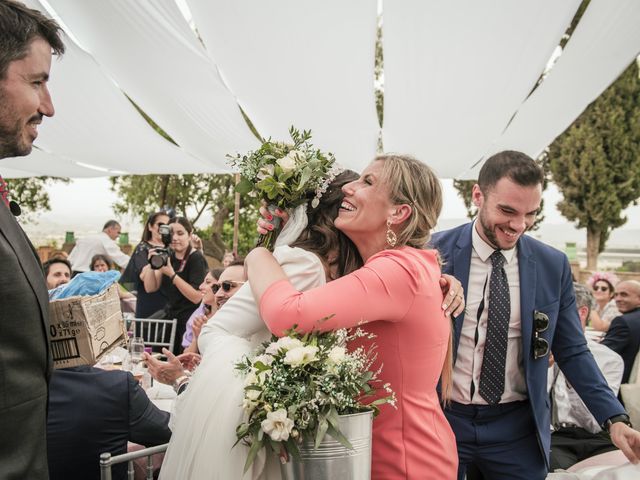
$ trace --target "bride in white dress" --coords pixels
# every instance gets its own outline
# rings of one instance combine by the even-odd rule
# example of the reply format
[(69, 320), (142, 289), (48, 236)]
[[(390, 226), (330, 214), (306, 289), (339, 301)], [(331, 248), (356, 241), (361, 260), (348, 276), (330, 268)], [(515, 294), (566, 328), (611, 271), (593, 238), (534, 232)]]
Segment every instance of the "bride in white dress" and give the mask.
[[(269, 338), (270, 334), (261, 319), (249, 285), (245, 283), (203, 327), (197, 343), (203, 358), (184, 393), (178, 397), (174, 413), (173, 434), (163, 462), (160, 478), (166, 480), (279, 480), (281, 477), (277, 458), (262, 451), (246, 474), (242, 473), (249, 448), (240, 443), (233, 447), (236, 441), (235, 430), (243, 418), (242, 402), (244, 393), (244, 381), (235, 373), (234, 364), (244, 355), (251, 353), (259, 343)], [(278, 239), (279, 243), (292, 243), (275, 248), (274, 254), (295, 287), (302, 291), (324, 284), (329, 279), (345, 274), (361, 265), (361, 259), (348, 239), (332, 226), (342, 200), (341, 186), (358, 178), (354, 172), (346, 171), (336, 177), (321, 198), (317, 208), (298, 207)]]

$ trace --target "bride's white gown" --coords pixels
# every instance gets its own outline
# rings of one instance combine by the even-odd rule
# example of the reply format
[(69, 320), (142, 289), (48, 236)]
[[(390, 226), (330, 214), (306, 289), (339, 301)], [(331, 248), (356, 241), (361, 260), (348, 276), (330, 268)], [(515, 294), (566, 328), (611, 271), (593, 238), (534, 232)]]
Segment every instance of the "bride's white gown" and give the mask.
[[(203, 328), (198, 343), (203, 358), (192, 378), (187, 389), (176, 401), (173, 422), (173, 434), (163, 462), (160, 478), (164, 480), (277, 480), (281, 478), (276, 458), (263, 452), (257, 457), (251, 469), (243, 477), (243, 469), (248, 451), (247, 447), (240, 443), (232, 448), (236, 440), (235, 429), (243, 419), (242, 402), (244, 390), (243, 379), (237, 375), (233, 365), (244, 355), (249, 354), (261, 342), (268, 339), (270, 335), (259, 315), (249, 284), (245, 283), (238, 291), (209, 321)], [(284, 246), (275, 248), (274, 255), (295, 287), (300, 290), (305, 290), (324, 284), (326, 280), (324, 268), (316, 255), (301, 249)]]

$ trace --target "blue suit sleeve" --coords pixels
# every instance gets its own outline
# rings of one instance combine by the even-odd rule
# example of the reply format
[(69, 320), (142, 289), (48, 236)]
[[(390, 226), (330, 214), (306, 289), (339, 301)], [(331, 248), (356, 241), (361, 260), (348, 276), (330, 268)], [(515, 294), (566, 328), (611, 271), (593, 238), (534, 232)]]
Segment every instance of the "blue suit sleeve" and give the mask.
[(130, 441), (147, 446), (153, 446), (163, 444), (168, 442), (171, 436), (171, 431), (168, 426), (169, 418), (170, 414), (159, 409), (151, 402), (142, 388), (132, 375), (128, 373), (129, 405), (129, 419)]
[(601, 343), (619, 354), (621, 354), (626, 346), (630, 337), (630, 331), (628, 326), (622, 317), (617, 317), (612, 320), (608, 331)]

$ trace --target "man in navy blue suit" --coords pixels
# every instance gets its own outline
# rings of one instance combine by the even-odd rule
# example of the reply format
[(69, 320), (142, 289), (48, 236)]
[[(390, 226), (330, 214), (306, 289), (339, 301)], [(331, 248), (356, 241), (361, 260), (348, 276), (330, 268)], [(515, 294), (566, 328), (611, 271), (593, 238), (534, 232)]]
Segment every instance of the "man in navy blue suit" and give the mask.
[[(128, 441), (148, 446), (160, 445), (169, 441), (171, 432), (168, 426), (169, 413), (160, 410), (152, 403), (131, 373), (117, 370), (108, 371), (88, 366), (79, 366), (54, 371), (49, 386), (49, 407), (47, 431), (49, 474), (51, 480), (73, 480), (100, 479), (99, 454), (107, 452), (116, 455), (126, 453)], [(126, 479), (126, 464), (113, 466), (113, 479)]]
[(610, 327), (602, 343), (616, 352), (621, 355), (624, 361), (624, 372), (622, 378), (622, 383), (628, 383), (632, 367), (640, 348), (640, 282), (631, 280), (622, 282), (616, 285), (615, 294), (616, 305), (618, 309), (622, 314), (612, 320)]
[(556, 362), (596, 419), (611, 433), (612, 440), (633, 463), (640, 459), (640, 434), (629, 428), (629, 419), (624, 409), (609, 389), (586, 344), (577, 312), (569, 262), (564, 254), (524, 234), (532, 226), (541, 204), (543, 172), (531, 158), (519, 152), (505, 151), (488, 158), (480, 172), (478, 182), (473, 188), (472, 199), (478, 210), (478, 217), (474, 222), (434, 235), (431, 243), (442, 255), (444, 273), (453, 274), (465, 287), (467, 311), (455, 318), (454, 345), (455, 360), (451, 401), (445, 412), (456, 435), (459, 458), (459, 479), (464, 478), (467, 465), (474, 464), (488, 479), (545, 479), (549, 466), (550, 436), (550, 406), (546, 388), (549, 351), (553, 352)]

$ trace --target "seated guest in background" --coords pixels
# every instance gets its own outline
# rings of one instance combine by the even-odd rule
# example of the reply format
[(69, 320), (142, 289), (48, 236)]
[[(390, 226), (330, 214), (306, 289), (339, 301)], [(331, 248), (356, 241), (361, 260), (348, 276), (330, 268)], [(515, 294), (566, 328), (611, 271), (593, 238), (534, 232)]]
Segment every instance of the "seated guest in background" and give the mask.
[(590, 315), (590, 325), (596, 330), (606, 332), (613, 318), (620, 315), (614, 300), (615, 288), (619, 280), (617, 276), (610, 272), (594, 272), (587, 281), (587, 285), (593, 290), (593, 294), (596, 302), (596, 307), (592, 311)]
[(101, 254), (106, 255), (110, 258), (121, 268), (125, 268), (129, 261), (130, 257), (122, 252), (116, 242), (121, 230), (120, 224), (114, 220), (109, 220), (105, 224), (101, 233), (78, 239), (75, 246), (68, 257), (72, 265), (74, 274), (77, 272), (84, 272), (89, 271), (92, 257), (97, 254)]
[[(103, 370), (86, 365), (76, 367), (54, 370), (49, 385), (49, 405), (47, 427), (48, 459), (50, 480), (75, 480), (100, 479), (99, 455), (106, 452), (116, 455), (126, 453), (129, 440), (149, 447), (169, 442), (171, 432), (168, 426), (169, 413), (160, 410), (152, 403), (131, 373), (117, 370)], [(113, 466), (113, 479), (126, 479), (126, 464)]]
[[(199, 357), (181, 355), (176, 357), (167, 350), (163, 348), (163, 353), (168, 356), (168, 361), (164, 362), (157, 359), (145, 352), (145, 361), (148, 367), (150, 373), (154, 379), (162, 383), (168, 384), (173, 386), (177, 393), (182, 393), (186, 385), (196, 358), (195, 364), (199, 363)], [(237, 292), (240, 286), (246, 282), (243, 259), (234, 260), (234, 261), (222, 271), (217, 283), (212, 284), (212, 291), (215, 295), (216, 310), (221, 308), (223, 304)], [(194, 348), (189, 348), (184, 352), (189, 353), (193, 353), (197, 352), (197, 342)]]
[[(573, 389), (556, 364), (550, 368), (549, 377), (551, 393), (553, 433), (551, 437), (550, 470), (567, 469), (576, 463), (592, 456), (618, 449), (611, 442), (610, 436), (601, 427)], [(592, 340), (587, 340), (587, 345), (604, 377), (614, 394), (618, 394), (623, 372), (623, 362), (621, 357), (610, 349)], [(584, 330), (592, 307), (595, 303), (593, 296), (587, 287), (574, 283), (578, 314)]]
[(635, 358), (639, 351), (640, 347), (640, 282), (633, 280), (620, 282), (616, 287), (615, 299), (617, 308), (621, 313), (621, 315), (613, 319), (606, 335), (601, 343), (621, 355), (624, 361), (624, 372), (622, 378), (622, 382), (627, 384)]
[(215, 293), (212, 287), (216, 285), (221, 274), (224, 270), (223, 268), (214, 268), (208, 272), (198, 290), (202, 293), (202, 301), (199, 307), (193, 313), (187, 322), (186, 330), (182, 338), (182, 347), (187, 351), (198, 352), (197, 341), (201, 328), (214, 313), (217, 309), (215, 298)]
[(91, 258), (90, 267), (90, 271), (102, 272), (106, 272), (112, 269), (112, 263), (110, 259), (106, 255), (100, 254), (96, 254)]
[[(91, 258), (90, 265), (90, 271), (101, 272), (107, 272), (113, 268), (112, 262), (108, 256), (101, 254), (96, 254)], [(119, 292), (120, 299), (134, 299), (136, 296), (129, 292), (121, 285), (119, 285), (118, 294)]]
[(167, 303), (167, 298), (162, 290), (151, 292), (146, 292), (141, 275), (142, 270), (148, 263), (149, 248), (160, 247), (164, 247), (162, 237), (159, 231), (160, 226), (167, 225), (170, 219), (169, 213), (165, 211), (157, 211), (149, 216), (144, 226), (141, 242), (137, 245), (125, 270), (120, 280), (120, 284), (124, 286), (128, 291), (135, 291), (137, 297), (135, 314), (136, 318), (148, 318), (156, 312), (164, 310)]
[(58, 257), (50, 259), (43, 264), (46, 279), (47, 287), (50, 290), (69, 282), (71, 278), (71, 264), (68, 260)]

